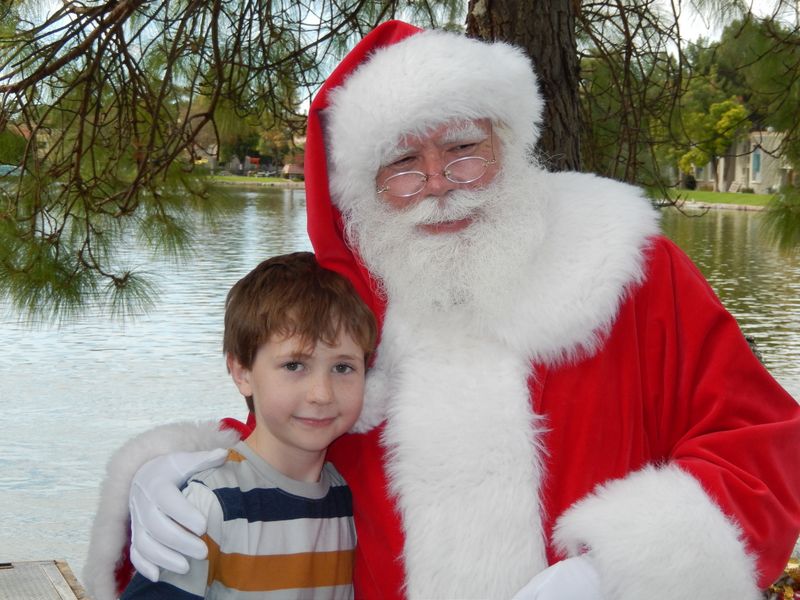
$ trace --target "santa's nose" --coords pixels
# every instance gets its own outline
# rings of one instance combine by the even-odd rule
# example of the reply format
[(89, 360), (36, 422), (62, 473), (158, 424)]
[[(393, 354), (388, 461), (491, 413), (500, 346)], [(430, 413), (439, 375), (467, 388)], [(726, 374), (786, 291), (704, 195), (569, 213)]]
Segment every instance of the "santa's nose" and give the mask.
[(445, 170), (447, 165), (439, 156), (426, 159), (425, 169), (426, 177), (425, 186), (422, 191), (421, 196), (441, 196), (453, 189), (458, 185), (450, 181), (445, 175)]

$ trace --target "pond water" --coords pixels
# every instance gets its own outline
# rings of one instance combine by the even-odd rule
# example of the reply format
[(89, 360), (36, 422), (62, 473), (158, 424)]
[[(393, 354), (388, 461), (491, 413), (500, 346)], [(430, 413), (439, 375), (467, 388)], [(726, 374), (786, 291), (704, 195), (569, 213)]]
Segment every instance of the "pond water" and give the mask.
[(719, 210), (691, 213), (689, 218), (669, 208), (663, 212), (662, 228), (696, 263), (726, 307), (737, 319), (743, 332), (754, 340), (766, 366), (784, 387), (796, 398), (800, 399), (800, 253), (789, 255), (778, 251), (763, 237), (761, 213), (749, 211)]
[[(65, 558), (77, 574), (83, 567), (89, 531), (104, 466), (111, 452), (132, 436), (154, 425), (177, 420), (195, 420), (244, 415), (244, 404), (226, 374), (221, 352), (222, 317), (225, 294), (231, 285), (267, 255), (311, 248), (305, 232), (303, 191), (236, 191), (231, 193), (232, 213), (214, 228), (204, 228), (196, 258), (180, 267), (160, 260), (145, 263), (162, 292), (153, 311), (122, 323), (90, 315), (62, 325), (22, 323), (0, 303), (0, 433), (0, 505), (3, 510), (0, 533), (0, 561)], [(693, 257), (745, 331), (755, 339), (768, 367), (789, 392), (800, 398), (800, 264), (797, 258), (779, 254), (759, 237), (759, 214), (717, 210), (692, 220), (671, 211), (664, 214), (664, 229)]]

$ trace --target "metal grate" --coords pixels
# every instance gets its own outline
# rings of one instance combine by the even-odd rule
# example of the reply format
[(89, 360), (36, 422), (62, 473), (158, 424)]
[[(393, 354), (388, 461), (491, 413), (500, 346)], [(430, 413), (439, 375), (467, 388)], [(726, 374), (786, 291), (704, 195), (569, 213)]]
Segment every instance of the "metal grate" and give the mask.
[(85, 594), (66, 563), (59, 561), (38, 561), (34, 562), (0, 563), (0, 600), (89, 600)]

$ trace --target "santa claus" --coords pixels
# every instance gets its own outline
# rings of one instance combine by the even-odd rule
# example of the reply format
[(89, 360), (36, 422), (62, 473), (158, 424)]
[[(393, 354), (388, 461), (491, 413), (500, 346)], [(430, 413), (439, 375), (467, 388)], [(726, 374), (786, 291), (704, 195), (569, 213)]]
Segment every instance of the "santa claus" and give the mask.
[[(525, 597), (630, 599), (753, 598), (781, 572), (800, 528), (800, 479), (793, 473), (800, 450), (800, 408), (755, 359), (737, 326), (687, 257), (659, 233), (656, 212), (636, 188), (587, 174), (547, 172), (533, 157), (542, 102), (530, 61), (515, 47), (392, 22), (379, 26), (350, 53), (317, 95), (309, 115), (306, 166), (309, 235), (320, 263), (346, 275), (382, 321), (382, 334), (358, 430), (338, 440), (328, 455), (352, 487), (358, 539), (355, 580), (358, 598), (509, 598), (522, 590)], [(100, 596), (114, 592), (113, 569), (127, 538), (127, 498), (130, 476), (146, 460), (169, 451), (230, 445), (231, 430), (185, 426), (165, 426), (130, 443), (109, 468), (118, 482), (106, 486), (84, 580)], [(202, 453), (155, 459), (138, 471), (133, 488), (134, 560), (141, 572), (158, 576), (154, 564), (179, 569), (181, 559), (152, 538), (182, 552), (204, 552), (163, 514), (202, 531), (168, 479), (178, 483), (208, 457)]]

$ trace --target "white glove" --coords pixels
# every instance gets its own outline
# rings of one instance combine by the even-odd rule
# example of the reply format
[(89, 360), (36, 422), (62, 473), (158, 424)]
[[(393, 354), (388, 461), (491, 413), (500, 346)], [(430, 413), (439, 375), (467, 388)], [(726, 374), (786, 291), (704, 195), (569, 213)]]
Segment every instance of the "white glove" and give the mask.
[(539, 573), (512, 598), (512, 600), (605, 600), (600, 588), (599, 576), (591, 560), (583, 555), (563, 560), (545, 569)]
[(205, 532), (207, 526), (206, 517), (185, 498), (179, 489), (193, 474), (224, 463), (228, 452), (224, 447), (208, 451), (180, 452), (156, 457), (140, 467), (134, 476), (131, 487), (129, 501), (132, 535), (130, 554), (132, 564), (141, 575), (154, 582), (158, 581), (159, 567), (180, 574), (185, 574), (190, 568), (184, 555), (200, 560), (207, 556), (207, 548), (199, 536)]

